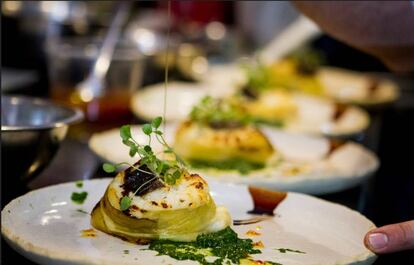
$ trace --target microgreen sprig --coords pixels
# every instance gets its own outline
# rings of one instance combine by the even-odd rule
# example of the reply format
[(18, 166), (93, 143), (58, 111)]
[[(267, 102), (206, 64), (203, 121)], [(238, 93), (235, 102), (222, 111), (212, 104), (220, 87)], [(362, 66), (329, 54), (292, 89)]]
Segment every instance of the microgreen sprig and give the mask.
[(238, 123), (242, 125), (248, 124), (250, 118), (248, 114), (242, 107), (235, 102), (228, 100), (216, 98), (210, 96), (206, 96), (199, 101), (199, 104), (195, 105), (190, 113), (191, 120), (207, 124), (222, 123), (224, 124), (229, 123)]
[[(129, 147), (129, 155), (133, 157), (138, 154), (140, 158), (139, 166), (134, 166), (124, 162), (116, 164), (104, 163), (103, 170), (108, 173), (111, 173), (117, 170), (121, 165), (128, 165), (139, 171), (141, 171), (145, 173), (154, 174), (154, 178), (147, 181), (137, 188), (131, 196), (126, 196), (122, 197), (120, 204), (121, 211), (126, 211), (131, 205), (133, 196), (143, 187), (148, 184), (156, 178), (157, 178), (170, 185), (174, 185), (183, 174), (185, 170), (185, 163), (178, 156), (168, 144), (165, 139), (162, 132), (159, 128), (162, 122), (162, 117), (157, 117), (149, 123), (142, 125), (142, 132), (148, 136), (148, 144), (144, 145), (139, 143), (133, 138), (130, 125), (125, 125), (120, 128), (120, 135), (123, 144)], [(170, 153), (174, 155), (176, 159), (174, 160), (167, 160), (159, 159), (151, 148), (152, 137), (155, 137), (158, 142), (163, 146), (163, 153)], [(147, 172), (139, 167), (144, 165), (152, 172)]]

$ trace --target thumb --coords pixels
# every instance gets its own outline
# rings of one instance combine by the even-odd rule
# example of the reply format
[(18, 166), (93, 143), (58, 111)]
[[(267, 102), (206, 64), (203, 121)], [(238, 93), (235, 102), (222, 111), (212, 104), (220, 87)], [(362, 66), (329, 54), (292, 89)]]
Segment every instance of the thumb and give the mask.
[(378, 228), (374, 229), (367, 233), (365, 237), (364, 242), (367, 248), (374, 252), (378, 254), (395, 252), (410, 249), (414, 249), (414, 220), (395, 224), (388, 225)]

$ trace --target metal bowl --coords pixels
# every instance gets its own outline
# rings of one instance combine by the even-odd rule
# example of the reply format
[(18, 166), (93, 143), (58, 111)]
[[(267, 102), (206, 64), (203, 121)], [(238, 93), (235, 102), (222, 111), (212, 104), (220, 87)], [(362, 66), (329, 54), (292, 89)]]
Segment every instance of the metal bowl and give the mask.
[[(12, 188), (16, 190), (23, 186), (45, 168), (50, 162), (58, 149), (60, 144), (65, 137), (70, 124), (83, 120), (83, 114), (80, 110), (65, 107), (57, 105), (47, 100), (20, 96), (6, 96), (2, 95), (1, 102), (1, 147), (2, 177), (3, 187)], [(3, 195), (5, 191), (3, 188)]]

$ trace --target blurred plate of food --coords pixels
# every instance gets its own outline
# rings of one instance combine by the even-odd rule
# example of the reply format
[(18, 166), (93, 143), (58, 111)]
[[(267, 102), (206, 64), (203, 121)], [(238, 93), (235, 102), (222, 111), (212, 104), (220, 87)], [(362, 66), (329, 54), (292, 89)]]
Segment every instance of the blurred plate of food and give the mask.
[[(325, 194), (344, 190), (359, 185), (376, 171), (379, 165), (378, 158), (369, 150), (354, 142), (328, 139), (322, 137), (291, 133), (268, 126), (257, 127), (252, 125), (238, 126), (234, 123), (226, 127), (219, 123), (206, 125), (191, 119), (183, 122), (166, 124), (164, 133), (165, 139), (172, 146), (175, 153), (191, 167), (195, 172), (199, 172), (209, 180), (219, 181), (223, 183), (238, 183), (261, 186), (266, 188), (302, 192), (312, 194)], [(119, 128), (94, 134), (89, 141), (89, 147), (104, 160), (114, 163), (126, 162), (133, 165), (137, 158), (128, 156), (128, 147), (121, 142)], [(148, 136), (142, 132), (142, 126), (135, 125), (131, 127), (136, 141), (142, 144), (148, 143)], [(161, 146), (154, 145), (154, 150), (160, 151)]]
[(327, 96), (344, 103), (350, 103), (368, 107), (369, 106), (379, 105), (391, 103), (398, 99), (399, 95), (399, 88), (396, 83), (388, 79), (382, 78), (378, 75), (368, 74), (362, 74), (354, 71), (331, 67), (324, 67), (319, 70), (317, 75), (324, 87), (324, 90)]
[(193, 105), (197, 103), (202, 97), (206, 95), (208, 91), (206, 87), (198, 84), (187, 82), (169, 82), (167, 88), (162, 83), (145, 87), (134, 94), (130, 102), (130, 106), (134, 114), (145, 120), (150, 120), (158, 116), (163, 116), (164, 112), (164, 95), (166, 98), (166, 106), (165, 119), (169, 121), (177, 121), (188, 115)]
[[(197, 84), (178, 82), (171, 82), (166, 91), (167, 96), (166, 117), (167, 121), (181, 121), (186, 119), (193, 109), (202, 104), (202, 100), (207, 96), (214, 98), (221, 98), (225, 101), (229, 101), (243, 112), (257, 123), (270, 125), (287, 131), (303, 133), (341, 137), (351, 136), (362, 132), (369, 126), (370, 118), (366, 111), (358, 107), (340, 104), (328, 99), (302, 93), (290, 92), (283, 90), (265, 90), (258, 93), (243, 89), (232, 92), (231, 88), (225, 85), (201, 83)], [(164, 84), (157, 84), (145, 88), (135, 93), (131, 101), (131, 108), (136, 116), (145, 120), (149, 120), (163, 115)]]
[(398, 99), (399, 95), (399, 88), (397, 84), (391, 80), (383, 77), (378, 73), (364, 73), (335, 67), (321, 66), (314, 62), (316, 59), (297, 60), (289, 58), (280, 60), (272, 64), (266, 65), (255, 62), (251, 62), (242, 64), (235, 64), (211, 66), (209, 72), (203, 77), (203, 82), (217, 86), (233, 86), (233, 89), (249, 90), (253, 92), (268, 90), (279, 90), (299, 92), (332, 99), (337, 102), (358, 105), (366, 107), (389, 104)]
[[(346, 207), (306, 195), (297, 193), (288, 193), (272, 212), (274, 215), (259, 223), (231, 227), (239, 238), (250, 240), (242, 242), (254, 245), (254, 253), (243, 259), (234, 262), (230, 260), (219, 260), (210, 254), (211, 248), (189, 248), (181, 248), (182, 254), (180, 260), (159, 254), (156, 250), (150, 250), (148, 245), (141, 245), (130, 243), (92, 228), (90, 213), (105, 192), (111, 179), (84, 180), (81, 186), (79, 182), (74, 182), (56, 185), (33, 191), (12, 201), (1, 211), (2, 233), (6, 241), (22, 255), (39, 264), (50, 265), (58, 264), (62, 265), (77, 264), (93, 265), (118, 264), (122, 265), (137, 264), (202, 264), (187, 258), (206, 258), (205, 264), (238, 264), (268, 264), (299, 265), (318, 264), (322, 265), (335, 264), (341, 265), (350, 264), (372, 264), (377, 257), (363, 245), (364, 235), (375, 226), (372, 222), (357, 212)], [(252, 217), (247, 212), (253, 209), (254, 202), (247, 186), (210, 182), (209, 186), (211, 195), (218, 205), (224, 205), (234, 219)], [(73, 192), (83, 191), (87, 195), (82, 202), (73, 202)], [(205, 245), (209, 239), (205, 236)], [(170, 254), (174, 248), (170, 245)], [(194, 257), (194, 252), (199, 255)]]

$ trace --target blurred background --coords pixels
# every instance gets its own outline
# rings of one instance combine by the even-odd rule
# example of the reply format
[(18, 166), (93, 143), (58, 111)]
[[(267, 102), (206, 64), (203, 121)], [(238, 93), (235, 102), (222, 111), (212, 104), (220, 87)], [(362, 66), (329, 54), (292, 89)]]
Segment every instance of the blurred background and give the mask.
[[(414, 175), (412, 167), (414, 144), (414, 82), (412, 77), (394, 75), (378, 60), (324, 34), (313, 25), (309, 31), (304, 27), (312, 24), (297, 12), (289, 2), (231, 1), (171, 1), (171, 16), (169, 16), (167, 1), (136, 1), (130, 3), (105, 76), (104, 95), (96, 99), (76, 86), (92, 72), (103, 41), (117, 11), (117, 2), (105, 1), (3, 1), (1, 5), (2, 23), (1, 53), (2, 57), (1, 82), (1, 95), (23, 95), (39, 97), (82, 109), (85, 116), (84, 122), (71, 127), (68, 137), (49, 166), (29, 184), (30, 189), (52, 184), (74, 180), (106, 176), (100, 169), (100, 160), (86, 147), (87, 140), (92, 133), (129, 123), (143, 122), (132, 114), (128, 104), (132, 93), (148, 85), (163, 82), (167, 51), (169, 64), (169, 79), (196, 82), (206, 73), (211, 65), (229, 63), (274, 45), (282, 50), (305, 45), (323, 54), (324, 64), (364, 72), (376, 72), (399, 83), (401, 96), (395, 103), (376, 109), (369, 109), (372, 119), (372, 124), (367, 133), (356, 139), (377, 153), (381, 161), (381, 166), (375, 177), (365, 185), (332, 195), (320, 197), (342, 203), (360, 211), (373, 221), (377, 226), (414, 219)], [(399, 261), (414, 258), (412, 253), (398, 253), (381, 257), (375, 264), (404, 264)], [(8, 248), (2, 240), (3, 260), (7, 263), (32, 264)], [(277, 37), (286, 36), (286, 29), (302, 20), (295, 35), (288, 48)], [(4, 169), (15, 165), (2, 164), (2, 199), (8, 199), (4, 196), (8, 181)], [(78, 167), (66, 167), (69, 160)]]

